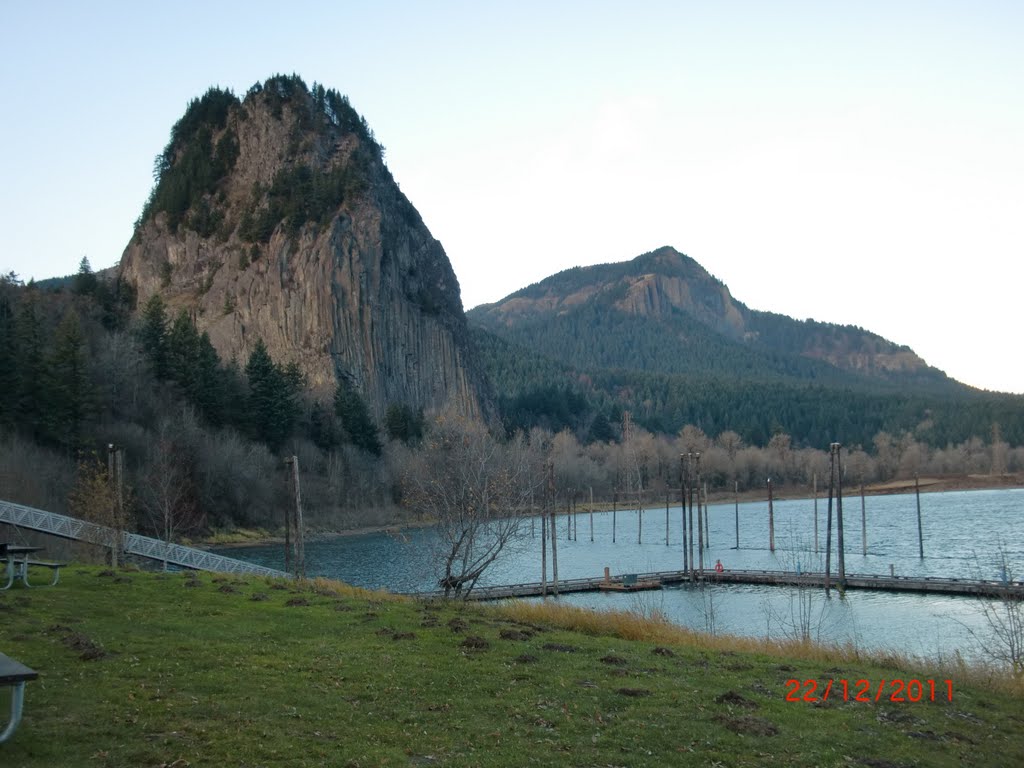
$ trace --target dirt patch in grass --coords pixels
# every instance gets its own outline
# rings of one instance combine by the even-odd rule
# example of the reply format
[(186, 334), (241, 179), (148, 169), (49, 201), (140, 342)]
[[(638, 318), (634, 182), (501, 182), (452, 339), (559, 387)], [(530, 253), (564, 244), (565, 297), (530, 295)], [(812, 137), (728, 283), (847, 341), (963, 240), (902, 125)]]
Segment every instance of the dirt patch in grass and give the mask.
[(464, 620), (458, 617), (450, 619), (447, 625), (453, 633), (463, 633), (469, 629), (469, 624)]
[(771, 722), (763, 718), (752, 715), (733, 716), (725, 715), (718, 715), (713, 719), (729, 730), (742, 735), (749, 735), (763, 737), (778, 735), (778, 728)]
[(717, 703), (741, 707), (749, 709), (758, 709), (760, 704), (743, 696), (737, 692), (730, 690), (715, 698), (715, 702)]
[(256, 602), (260, 602), (265, 601), (269, 599), (269, 594), (262, 592), (256, 592), (251, 595), (250, 600)]
[(525, 653), (520, 655), (515, 658), (515, 662), (521, 664), (526, 664), (537, 663), (539, 660), (537, 656), (530, 654)]
[(572, 645), (560, 643), (547, 643), (542, 646), (543, 650), (566, 653), (574, 653), (579, 651), (578, 647)]
[(110, 654), (99, 644), (93, 641), (85, 635), (79, 632), (71, 630), (65, 627), (60, 627), (57, 631), (62, 633), (61, 641), (67, 648), (78, 653), (81, 660), (86, 661), (97, 660), (105, 658)]
[(500, 639), (515, 641), (523, 641), (531, 639), (533, 637), (533, 633), (529, 631), (518, 630), (514, 629), (502, 629), (499, 634)]
[(285, 606), (290, 607), (299, 607), (310, 606), (311, 602), (307, 599), (303, 597), (295, 597), (291, 598), (285, 602)]
[(222, 593), (229, 594), (236, 594), (240, 591), (236, 587), (231, 584), (223, 584), (219, 586), (217, 591)]
[(461, 644), (461, 647), (474, 650), (485, 650), (490, 647), (490, 643), (484, 638), (477, 636), (467, 636)]
[(607, 654), (599, 659), (602, 663), (615, 666), (624, 666), (628, 663), (626, 659), (613, 654)]
[(624, 687), (616, 690), (617, 693), (624, 696), (634, 698), (644, 697), (652, 695), (652, 691), (645, 689)]

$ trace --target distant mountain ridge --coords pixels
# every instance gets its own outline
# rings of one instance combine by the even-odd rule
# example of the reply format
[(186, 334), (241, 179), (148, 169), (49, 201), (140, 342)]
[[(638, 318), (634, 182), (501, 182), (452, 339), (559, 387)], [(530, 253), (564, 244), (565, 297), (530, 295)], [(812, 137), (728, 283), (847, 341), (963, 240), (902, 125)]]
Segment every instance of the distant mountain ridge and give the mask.
[(693, 259), (670, 247), (663, 247), (626, 262), (571, 268), (516, 292), (498, 302), (473, 308), (468, 314), (471, 322), (497, 335), (559, 361), (581, 368), (632, 369), (652, 372), (698, 374), (874, 386), (910, 384), (931, 389), (954, 390), (962, 387), (907, 348), (863, 329), (808, 320), (798, 321), (780, 314), (752, 310), (732, 296), (727, 286)]

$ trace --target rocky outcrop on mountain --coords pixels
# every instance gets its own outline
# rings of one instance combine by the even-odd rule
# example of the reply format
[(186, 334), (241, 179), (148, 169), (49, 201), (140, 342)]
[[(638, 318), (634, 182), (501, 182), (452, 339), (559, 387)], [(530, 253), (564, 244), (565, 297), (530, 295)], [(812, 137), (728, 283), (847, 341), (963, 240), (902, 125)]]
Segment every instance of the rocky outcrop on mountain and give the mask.
[(474, 366), (457, 280), (444, 251), (395, 182), (383, 161), (383, 151), (365, 122), (341, 95), (317, 85), (309, 89), (298, 77), (276, 77), (252, 87), (242, 100), (215, 88), (189, 106), (157, 161), (158, 180), (120, 263), (120, 276), (137, 288), (140, 306), (156, 292), (176, 311), (184, 308), (209, 335), (221, 358), (245, 360), (259, 338), (278, 363), (296, 362), (313, 389), (330, 393), (340, 378), (355, 386), (379, 417), (391, 403), (432, 410), (451, 408), (469, 417), (487, 416), (491, 406), (484, 381)]

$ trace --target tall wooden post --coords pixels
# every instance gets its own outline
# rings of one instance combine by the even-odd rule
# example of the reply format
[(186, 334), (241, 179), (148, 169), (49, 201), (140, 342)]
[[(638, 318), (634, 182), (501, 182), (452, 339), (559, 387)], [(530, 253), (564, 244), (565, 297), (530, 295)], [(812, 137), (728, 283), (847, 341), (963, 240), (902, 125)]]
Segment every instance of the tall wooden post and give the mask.
[(866, 536), (866, 512), (865, 491), (863, 482), (860, 483), (860, 491), (862, 519), (862, 552), (865, 557), (868, 550)]
[(825, 586), (826, 594), (830, 594), (830, 582), (831, 574), (830, 570), (831, 562), (831, 544), (833, 497), (835, 474), (835, 469), (834, 465), (835, 459), (835, 445), (833, 442), (830, 446), (828, 495), (827, 508), (826, 542), (825, 579)]
[[(124, 472), (123, 465), (124, 449), (119, 447), (115, 449), (116, 498), (117, 511), (116, 520), (116, 548), (118, 560), (123, 560), (123, 532), (126, 525), (123, 492), (123, 480)], [(171, 536), (170, 531), (172, 522), (168, 513), (165, 517), (167, 524), (167, 532), (164, 543), (169, 545)], [(165, 549), (164, 571), (167, 569), (166, 548)]]
[(842, 463), (841, 456), (842, 446), (839, 442), (835, 443), (837, 459), (836, 464), (837, 486), (837, 539), (838, 561), (838, 585), (841, 590), (845, 591), (846, 584), (845, 579), (845, 557), (842, 502)]
[(638, 490), (637, 499), (638, 525), (638, 544), (642, 544), (642, 535), (643, 513), (642, 498), (640, 493)]
[(290, 482), (294, 505), (293, 509), (295, 530), (295, 574), (300, 578), (305, 578), (304, 543), (304, 527), (301, 500), (299, 465), (297, 456), (293, 455), (285, 462), (290, 465)]
[(547, 511), (546, 503), (544, 508), (541, 513), (541, 558), (542, 562), (541, 587), (541, 596), (546, 598), (547, 594)]
[[(121, 534), (121, 516), (118, 504), (118, 495), (116, 490), (111, 500), (112, 507), (110, 511), (112, 524), (111, 539), (109, 543), (111, 562), (111, 566), (116, 569), (119, 565), (119, 555)], [(117, 483), (116, 455), (117, 450), (112, 442), (108, 446), (108, 481), (112, 487), (116, 489)]]
[(819, 535), (818, 512), (818, 500), (817, 477), (816, 473), (814, 473), (813, 478), (814, 513), (814, 549), (815, 553), (819, 553)]
[(551, 547), (552, 569), (552, 594), (558, 596), (558, 581), (557, 558), (557, 537), (555, 527), (555, 521), (556, 513), (554, 508), (552, 507), (550, 515), (551, 515), (550, 529), (551, 531)]
[(700, 468), (700, 452), (695, 452), (696, 472), (697, 508), (698, 546), (698, 555), (699, 559), (698, 564), (699, 571), (703, 576), (704, 566), (704, 540), (703, 529), (702, 508), (700, 496), (701, 479)]
[(695, 546), (694, 525), (694, 486), (693, 463), (693, 453), (687, 453), (687, 482), (688, 508), (689, 552), (690, 580), (694, 581), (696, 570)]
[(774, 518), (773, 503), (772, 482), (770, 476), (767, 481), (768, 495), (769, 529), (769, 544), (770, 550), (773, 554), (775, 551)]
[(686, 480), (684, 462), (684, 455), (680, 453), (680, 480), (681, 502), (682, 541), (683, 557), (683, 571), (689, 573), (688, 541), (687, 532), (686, 495)]
[(705, 548), (710, 550), (710, 523), (708, 497), (707, 484), (705, 480), (703, 484), (704, 518), (705, 524)]
[(555, 520), (556, 516), (555, 505), (555, 491), (553, 469), (553, 465), (549, 464), (549, 474), (548, 479), (549, 495), (551, 499), (550, 514), (551, 549), (552, 565), (552, 592), (556, 597), (558, 594), (557, 547), (557, 538)]
[(923, 538), (922, 521), (920, 496), (919, 477), (915, 474), (915, 487), (917, 514), (917, 523), (919, 538), (919, 556), (922, 560), (924, 556), (923, 545)]
[(612, 537), (613, 545), (616, 541), (616, 534), (617, 512), (617, 491), (613, 491), (613, 516)]
[(669, 539), (670, 537), (669, 530), (670, 503), (669, 493), (666, 489), (665, 510), (665, 545), (669, 547)]
[(740, 550), (740, 530), (739, 521), (738, 498), (738, 481), (734, 479), (734, 494), (735, 516), (735, 530), (736, 550)]
[(570, 500), (567, 494), (566, 499), (566, 509), (567, 531), (567, 541), (571, 541), (573, 537), (573, 530), (572, 525), (573, 525)]
[[(288, 503), (285, 506), (284, 514), (285, 532), (284, 543), (285, 553), (285, 572), (290, 574), (293, 573), (293, 551), (291, 539), (291, 533), (293, 525), (293, 508), (290, 498)], [(289, 476), (288, 482), (290, 487), (291, 481)]]
[(590, 502), (589, 511), (590, 533), (590, 540), (592, 544), (594, 541), (594, 535), (593, 514), (594, 508), (593, 489), (590, 485)]

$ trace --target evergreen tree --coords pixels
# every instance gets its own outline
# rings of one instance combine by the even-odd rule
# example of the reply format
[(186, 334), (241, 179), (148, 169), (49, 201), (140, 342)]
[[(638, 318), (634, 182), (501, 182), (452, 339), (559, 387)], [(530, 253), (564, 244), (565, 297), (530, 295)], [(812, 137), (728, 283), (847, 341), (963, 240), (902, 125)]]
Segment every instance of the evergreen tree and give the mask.
[(407, 443), (423, 438), (424, 422), (422, 411), (414, 411), (410, 406), (403, 404), (391, 404), (385, 413), (384, 426), (389, 438), (393, 440), (400, 440)]
[(17, 384), (18, 380), (17, 367), (16, 326), (14, 284), (8, 282), (6, 277), (0, 277), (0, 424), (14, 422), (17, 398)]
[(206, 331), (198, 339), (196, 351), (194, 380), (195, 384), (194, 402), (198, 409), (213, 426), (222, 426), (228, 418), (226, 410), (225, 381), (228, 374), (221, 369), (219, 358)]
[(338, 447), (342, 441), (341, 430), (333, 410), (319, 401), (313, 404), (310, 413), (310, 438), (322, 451), (330, 451)]
[(611, 425), (607, 417), (603, 413), (598, 412), (591, 425), (588, 438), (588, 442), (611, 442), (615, 439), (615, 435)]
[(256, 437), (264, 442), (273, 450), (279, 450), (290, 433), (297, 415), (296, 390), (281, 367), (273, 362), (262, 340), (258, 340), (251, 354), (245, 370), (249, 385), (249, 414)]
[(233, 357), (219, 372), (219, 380), (218, 387), (221, 406), (220, 411), (222, 423), (233, 425), (241, 431), (245, 431), (250, 428), (250, 420), (247, 408), (249, 394), (245, 377), (237, 358)]
[(194, 403), (197, 398), (197, 365), (199, 346), (199, 338), (195, 327), (186, 310), (182, 309), (167, 331), (165, 344), (167, 373), (169, 378), (178, 383), (187, 398)]
[(38, 295), (34, 289), (29, 289), (21, 301), (15, 324), (15, 368), (16, 390), (14, 400), (15, 420), (40, 438), (45, 432), (43, 421), (44, 407), (42, 386), (45, 366), (44, 353), (45, 348), (43, 327), (38, 307)]
[(337, 388), (334, 401), (335, 411), (341, 422), (344, 429), (352, 443), (363, 450), (376, 455), (380, 455), (382, 448), (378, 435), (378, 430), (365, 403), (356, 390), (347, 381), (342, 380)]
[(87, 369), (88, 361), (87, 345), (77, 313), (72, 309), (66, 313), (55, 333), (53, 350), (47, 362), (45, 379), (47, 424), (50, 435), (58, 443), (72, 449), (81, 448), (84, 443), (86, 421), (91, 417), (95, 404), (95, 391)]
[(142, 311), (142, 323), (139, 334), (143, 349), (150, 361), (155, 376), (160, 379), (168, 378), (167, 341), (167, 321), (165, 304), (159, 294), (154, 294), (146, 303)]
[(80, 262), (79, 269), (73, 279), (72, 288), (73, 292), (79, 295), (93, 295), (96, 291), (99, 281), (92, 269), (89, 261), (87, 257), (83, 256)]

